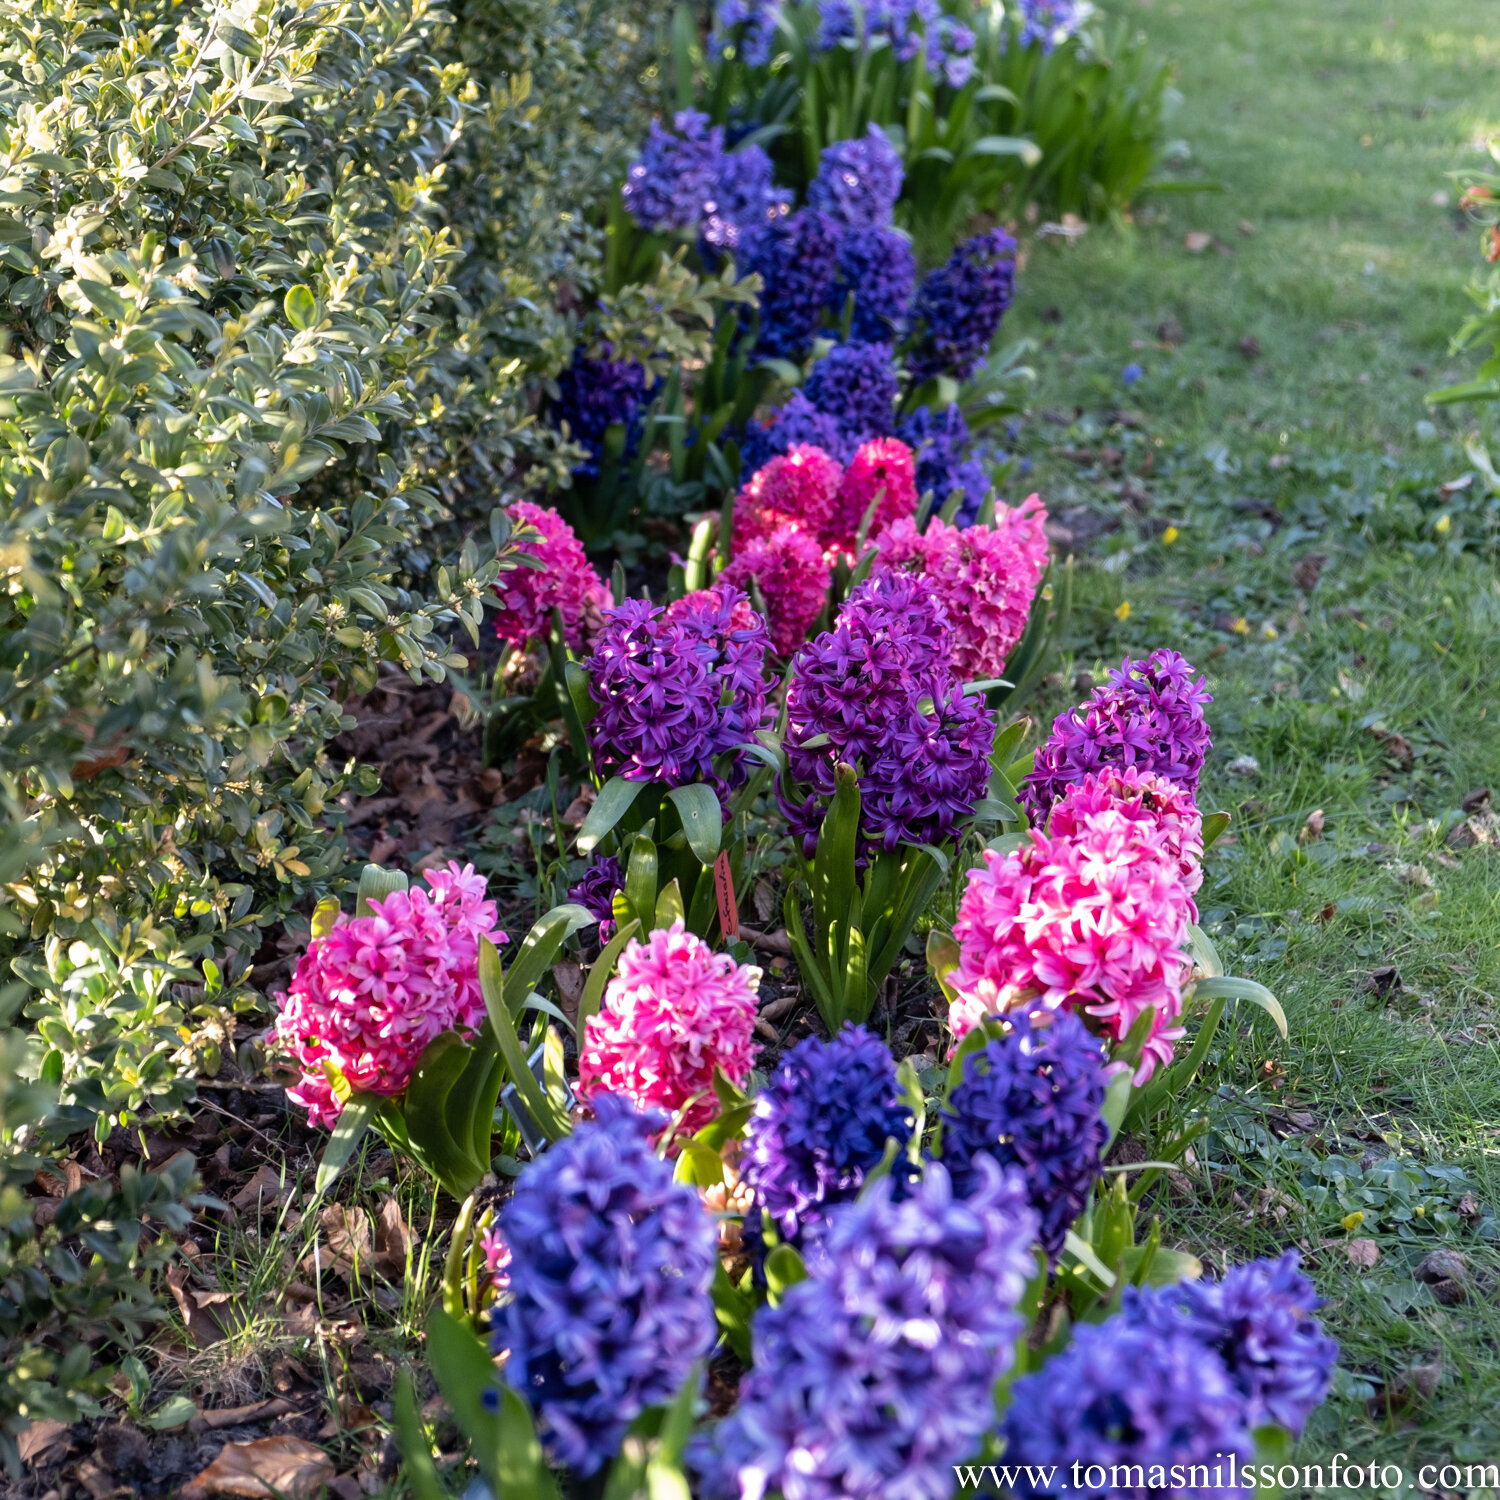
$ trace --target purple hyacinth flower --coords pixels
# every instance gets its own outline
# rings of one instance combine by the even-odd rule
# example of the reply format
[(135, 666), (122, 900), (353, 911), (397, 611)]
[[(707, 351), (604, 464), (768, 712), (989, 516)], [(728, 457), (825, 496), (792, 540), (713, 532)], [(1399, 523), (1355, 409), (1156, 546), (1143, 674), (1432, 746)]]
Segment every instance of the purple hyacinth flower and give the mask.
[(861, 864), (877, 849), (892, 850), (901, 844), (942, 843), (970, 818), (988, 783), (988, 757), (993, 744), (994, 718), (979, 696), (965, 695), (952, 679), (952, 632), (945, 611), (927, 579), (901, 573), (885, 573), (854, 588), (831, 628), (797, 653), (788, 694), (787, 774), (776, 779), (779, 803), (808, 858), (814, 854), (839, 764), (858, 771), (861, 796)]
[(726, 779), (716, 768), (713, 760), (750, 742), (766, 718), (769, 683), (764, 671), (771, 644), (764, 619), (748, 606), (740, 590), (723, 584), (688, 595), (665, 608), (629, 598), (608, 610), (587, 665), (591, 695), (599, 707), (587, 730), (600, 774), (673, 787), (701, 781), (713, 787), (726, 807), (731, 789), (745, 780), (746, 768), (742, 751), (732, 762)]
[(1132, 361), (1125, 366), (1122, 372), (1122, 382), (1128, 387), (1135, 385), (1143, 378), (1144, 371), (1138, 363)]
[(915, 457), (918, 494), (932, 493), (934, 512), (940, 512), (956, 491), (963, 496), (953, 522), (961, 527), (972, 524), (993, 485), (978, 455), (970, 452), (970, 434), (962, 411), (955, 403), (938, 412), (920, 406), (895, 434), (913, 450)]
[(598, 935), (601, 942), (608, 942), (615, 930), (613, 898), (624, 886), (624, 871), (618, 858), (612, 855), (596, 857), (580, 881), (568, 889), (568, 901), (584, 906), (598, 922)]
[(946, 373), (962, 381), (974, 372), (988, 352), (1013, 296), (1016, 241), (999, 228), (964, 241), (955, 249), (946, 264), (931, 271), (923, 281), (913, 304), (912, 324), (918, 338), (907, 362), (914, 379), (920, 382)]
[(1230, 1268), (1222, 1279), (1185, 1282), (1156, 1289), (1127, 1291), (1123, 1314), (1147, 1328), (1168, 1334), (1184, 1332), (1216, 1351), (1246, 1402), (1246, 1420), (1251, 1429), (1273, 1423), (1299, 1435), (1309, 1415), (1326, 1398), (1339, 1352), (1338, 1343), (1326, 1334), (1313, 1311), (1322, 1304), (1310, 1280), (1300, 1271), (1298, 1251), (1289, 1250), (1276, 1260), (1262, 1259)]
[(852, 232), (844, 236), (839, 252), (837, 275), (830, 306), (835, 323), (842, 318), (847, 300), (853, 298), (849, 339), (864, 343), (888, 344), (904, 333), (915, 282), (916, 260), (909, 241), (894, 229), (878, 228)]
[(868, 437), (890, 435), (894, 422), (898, 385), (890, 345), (850, 342), (836, 346), (813, 365), (802, 387), (807, 399), (820, 411), (831, 415), (838, 423), (842, 434), (856, 446)]
[(710, 1292), (717, 1262), (716, 1232), (694, 1188), (674, 1182), (672, 1163), (657, 1156), (650, 1139), (668, 1123), (664, 1113), (637, 1114), (627, 1100), (607, 1094), (593, 1096), (594, 1121), (583, 1123), (529, 1166), (499, 1216), (499, 1233), (511, 1253), (508, 1294), (492, 1315), (494, 1351), (509, 1352), (502, 1378), (527, 1398), (551, 1456), (583, 1478), (596, 1473), (615, 1455), (631, 1423), (649, 1407), (673, 1400), (695, 1363), (710, 1352), (718, 1335)]
[(727, 39), (733, 39), (738, 57), (750, 67), (763, 67), (769, 60), (781, 12), (780, 0), (718, 0), (715, 10), (715, 25), (710, 41), (711, 56), (718, 57), (723, 54)]
[(818, 174), (808, 188), (808, 205), (826, 214), (845, 229), (862, 230), (887, 228), (905, 176), (900, 156), (878, 125), (870, 124), (864, 138), (834, 142), (822, 150)]
[(942, 1500), (952, 1492), (954, 1453), (972, 1454), (995, 1422), (994, 1383), (1010, 1366), (1022, 1321), (1013, 1310), (1035, 1268), (1029, 1251), (1035, 1224), (1020, 1182), (986, 1161), (987, 1181), (967, 1200), (953, 1196), (944, 1168), (938, 1163), (898, 1202), (890, 1177), (874, 1183), (859, 1201), (836, 1206), (807, 1278), (788, 1289), (777, 1308), (762, 1308), (753, 1322), (755, 1365), (741, 1380), (739, 1406), (689, 1452), (708, 1496), (738, 1499), (747, 1491), (816, 1500)]
[(1108, 766), (1131, 767), (1158, 773), (1194, 795), (1212, 738), (1203, 711), (1211, 700), (1201, 675), (1193, 680), (1194, 668), (1178, 652), (1160, 649), (1143, 660), (1126, 659), (1092, 695), (1087, 703), (1058, 716), (1021, 790), (1034, 825), (1043, 826), (1053, 804), (1075, 782)]
[(722, 156), (713, 190), (704, 207), (701, 234), (704, 247), (710, 256), (731, 255), (743, 266), (755, 258), (771, 222), (788, 214), (791, 193), (774, 185), (772, 163), (763, 149), (753, 144)]
[(677, 113), (672, 132), (664, 130), (659, 121), (653, 121), (642, 153), (628, 169), (622, 192), (624, 206), (644, 229), (659, 232), (697, 228), (706, 204), (713, 199), (723, 146), (723, 127), (711, 126), (706, 114), (690, 110)]
[[(1250, 1462), (1256, 1452), (1245, 1418), (1244, 1403), (1217, 1354), (1187, 1334), (1163, 1335), (1119, 1314), (1100, 1324), (1078, 1324), (1067, 1347), (1014, 1383), (1004, 1427), (1006, 1462), (1017, 1479), (1010, 1492), (1017, 1497), (1057, 1495), (1150, 1500), (1166, 1491), (1198, 1500), (1234, 1500), (1246, 1493), (1236, 1486), (1235, 1468)], [(1177, 1465), (1183, 1482), (1152, 1482), (1153, 1465), (1170, 1472)]]
[(1040, 1222), (1039, 1242), (1053, 1262), (1061, 1251), (1066, 1233), (1086, 1205), (1093, 1186), (1101, 1174), (1101, 1155), (1108, 1141), (1102, 1114), (1105, 1088), (1104, 1059), (1099, 1042), (1071, 1012), (1058, 1012), (1045, 1027), (1019, 1013), (1011, 1018), (1013, 1029), (1005, 1040), (992, 1040), (965, 1060), (963, 1079), (953, 1090), (943, 1114), (942, 1156), (960, 1196), (968, 1191), (977, 1158), (989, 1154), (1003, 1167), (1019, 1167)]
[(566, 424), (569, 437), (587, 449), (587, 456), (573, 468), (575, 474), (589, 479), (598, 478), (609, 427), (621, 423), (625, 428), (626, 440), (620, 459), (627, 462), (637, 449), (643, 425), (643, 409), (649, 394), (645, 369), (637, 363), (587, 358), (581, 346), (575, 349), (572, 361), (557, 377), (559, 396), (549, 413), (552, 424), (560, 429)]
[(749, 477), (773, 458), (800, 444), (812, 444), (846, 465), (858, 444), (846, 435), (835, 417), (816, 408), (799, 388), (766, 424), (751, 422), (746, 428), (740, 444), (741, 476)]
[(786, 1052), (755, 1100), (740, 1159), (740, 1176), (783, 1239), (799, 1244), (807, 1231), (823, 1226), (832, 1205), (858, 1197), (867, 1173), (881, 1162), (888, 1138), (905, 1144), (915, 1123), (897, 1082), (895, 1060), (883, 1042), (862, 1026), (848, 1025), (828, 1043), (810, 1036)]
[(764, 283), (761, 297), (758, 351), (774, 357), (801, 360), (816, 335), (835, 276), (840, 235), (838, 223), (813, 208), (805, 208), (786, 217), (774, 219), (759, 240), (748, 268), (761, 274)]

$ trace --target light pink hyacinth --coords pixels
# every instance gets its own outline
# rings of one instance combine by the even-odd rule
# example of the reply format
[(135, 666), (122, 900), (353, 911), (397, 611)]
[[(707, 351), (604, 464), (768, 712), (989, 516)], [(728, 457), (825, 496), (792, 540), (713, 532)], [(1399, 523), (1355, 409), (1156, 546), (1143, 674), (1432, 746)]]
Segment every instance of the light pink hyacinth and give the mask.
[(780, 527), (790, 527), (822, 541), (831, 523), (835, 499), (844, 474), (842, 466), (822, 449), (810, 444), (797, 444), (784, 455), (776, 455), (753, 474), (736, 495), (733, 522), (733, 544), (737, 554), (753, 542), (765, 538)]
[(1148, 1005), (1157, 1011), (1136, 1078), (1139, 1083), (1172, 1057), (1173, 1044), (1184, 1034), (1179, 1020), (1189, 960), (1182, 951), (1192, 903), (1162, 831), (1111, 807), (1084, 815), (1073, 835), (1052, 836), (1033, 830), (1029, 841), (1009, 856), (986, 850), (984, 868), (971, 870), (953, 931), (960, 945), (960, 962), (950, 977), (958, 993), (950, 1008), (949, 1022), (956, 1039), (985, 1016), (1020, 1010), (1072, 1008), (1112, 1042), (1123, 1039)]
[(931, 580), (954, 625), (954, 669), (962, 681), (1001, 677), (1007, 659), (1025, 631), (1031, 607), (1049, 558), (1045, 527), (1047, 512), (1036, 494), (1016, 508), (997, 505), (994, 526), (975, 525), (961, 529), (933, 517), (921, 533), (910, 518), (896, 520), (877, 540), (876, 571), (910, 571)]
[(625, 1095), (641, 1109), (656, 1107), (674, 1116), (693, 1100), (682, 1121), (684, 1134), (694, 1132), (719, 1112), (712, 1084), (716, 1066), (737, 1086), (744, 1085), (751, 1069), (759, 971), (713, 950), (679, 922), (652, 932), (646, 942), (629, 941), (604, 995), (601, 1010), (588, 1020), (579, 1060), (579, 1097), (586, 1099), (599, 1092)]
[(733, 560), (723, 571), (721, 578), (748, 591), (753, 578), (765, 602), (772, 645), (779, 656), (788, 657), (806, 641), (808, 632), (824, 605), (832, 572), (815, 538), (792, 527), (781, 525), (767, 535), (736, 548)]
[[(1077, 837), (1088, 818), (1101, 811), (1112, 810), (1160, 830), (1166, 851), (1177, 861), (1183, 885), (1191, 896), (1201, 888), (1203, 851), (1202, 818), (1191, 793), (1160, 775), (1134, 767), (1124, 768), (1109, 767), (1074, 784), (1052, 808), (1048, 828), (1053, 837)], [(1197, 921), (1196, 906), (1192, 908), (1192, 920)]]
[(511, 1252), (497, 1225), (490, 1225), (481, 1232), (480, 1241), (487, 1274), (495, 1292), (502, 1292), (508, 1289), (510, 1280), (509, 1269), (512, 1258)]
[(332, 1062), (355, 1092), (397, 1095), (406, 1085), (422, 1050), (445, 1029), (476, 1030), (486, 1016), (477, 973), (478, 939), (485, 935), (499, 948), (508, 940), (495, 926), (496, 905), (485, 897), (485, 878), (453, 861), (447, 869), (424, 872), (430, 891), (415, 887), (369, 903), (375, 914), (350, 918), (341, 914), (331, 932), (313, 939), (298, 962), (291, 987), (281, 998), (276, 1030), (280, 1043), (304, 1071), (301, 1083), (287, 1092), (292, 1100), (308, 1109), (310, 1124), (331, 1126), (343, 1110), (323, 1066)]
[(506, 508), (513, 524), (530, 526), (542, 534), (521, 542), (521, 548), (544, 564), (542, 571), (525, 565), (502, 573), (494, 586), (500, 602), (495, 606), (496, 632), (499, 638), (519, 648), (550, 633), (552, 609), (560, 610), (567, 645), (577, 651), (589, 642), (602, 624), (602, 612), (613, 603), (611, 591), (591, 566), (570, 525), (558, 513), (525, 501), (518, 501)]

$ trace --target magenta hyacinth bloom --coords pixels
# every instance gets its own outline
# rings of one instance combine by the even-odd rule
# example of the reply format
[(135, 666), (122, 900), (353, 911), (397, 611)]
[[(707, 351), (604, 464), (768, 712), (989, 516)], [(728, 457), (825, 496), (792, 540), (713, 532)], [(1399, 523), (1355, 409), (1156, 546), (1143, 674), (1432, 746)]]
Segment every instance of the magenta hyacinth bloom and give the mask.
[(497, 637), (519, 648), (548, 636), (552, 623), (552, 609), (560, 610), (566, 644), (575, 651), (585, 645), (602, 625), (603, 611), (613, 603), (610, 588), (596, 574), (570, 525), (556, 512), (519, 500), (506, 508), (513, 522), (533, 528), (541, 536), (523, 541), (520, 547), (544, 565), (541, 570), (524, 566), (502, 573), (494, 586), (499, 599), (495, 612)]
[(1203, 708), (1212, 700), (1191, 664), (1176, 651), (1159, 649), (1143, 660), (1125, 659), (1083, 706), (1058, 716), (1022, 789), (1033, 823), (1044, 823), (1054, 802), (1085, 775), (1113, 766), (1155, 772), (1195, 796), (1211, 739)]
[(651, 933), (645, 943), (633, 938), (626, 945), (604, 994), (600, 1011), (588, 1020), (579, 1057), (579, 1095), (586, 1100), (601, 1092), (630, 1098), (640, 1109), (660, 1109), (672, 1118), (685, 1109), (681, 1131), (690, 1135), (719, 1113), (713, 1086), (716, 1069), (738, 1088), (748, 1080), (756, 1049), (753, 1037), (760, 969), (736, 964), (728, 954), (717, 954), (679, 921)]
[(877, 572), (901, 570), (931, 581), (952, 622), (954, 635), (953, 668), (959, 680), (969, 682), (1003, 677), (1006, 661), (1024, 633), (1035, 596), (1047, 564), (1046, 511), (1035, 494), (1014, 510), (999, 504), (993, 526), (950, 527), (934, 516), (922, 532), (909, 520), (898, 520), (878, 538)]
[(1182, 988), (1191, 966), (1184, 949), (1193, 905), (1161, 829), (1108, 809), (1087, 815), (1074, 835), (1053, 837), (1036, 830), (1008, 856), (986, 849), (984, 867), (971, 870), (954, 927), (961, 958), (950, 979), (958, 995), (950, 1005), (949, 1023), (956, 1039), (985, 1016), (1038, 1009), (1072, 1009), (1113, 1042), (1122, 1040), (1148, 1006), (1155, 1010), (1136, 1081), (1171, 1059), (1174, 1044), (1181, 1036)]
[(824, 606), (832, 572), (815, 538), (795, 526), (783, 525), (737, 549), (733, 560), (720, 575), (722, 582), (749, 590), (752, 580), (764, 601), (772, 646), (778, 656), (788, 657), (807, 639), (807, 632)]
[(373, 914), (351, 918), (340, 914), (331, 931), (312, 939), (297, 965), (290, 989), (281, 998), (276, 1027), (278, 1041), (303, 1070), (303, 1080), (287, 1095), (307, 1109), (312, 1125), (333, 1125), (344, 1109), (323, 1065), (332, 1063), (353, 1091), (392, 1096), (404, 1090), (423, 1048), (445, 1030), (477, 1031), (486, 1011), (478, 981), (478, 941), (483, 936), (501, 948), (508, 940), (495, 926), (497, 905), (485, 897), (485, 878), (454, 862), (445, 869), (424, 872), (429, 889), (399, 891), (369, 903)]
[(600, 773), (673, 787), (701, 781), (714, 787), (723, 802), (746, 775), (741, 755), (722, 776), (712, 760), (751, 741), (765, 719), (769, 683), (764, 672), (769, 640), (766, 624), (731, 584), (690, 594), (665, 608), (640, 600), (627, 600), (609, 610), (587, 665), (591, 694), (599, 709), (589, 726), (590, 740)]

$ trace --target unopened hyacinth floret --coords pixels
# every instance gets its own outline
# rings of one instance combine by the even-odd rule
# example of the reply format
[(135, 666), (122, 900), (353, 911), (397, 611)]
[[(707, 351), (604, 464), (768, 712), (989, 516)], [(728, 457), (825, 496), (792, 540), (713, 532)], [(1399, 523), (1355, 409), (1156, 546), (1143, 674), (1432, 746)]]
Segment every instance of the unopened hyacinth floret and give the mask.
[(1196, 796), (1200, 773), (1212, 741), (1203, 708), (1212, 700), (1190, 663), (1174, 650), (1158, 649), (1143, 660), (1125, 659), (1082, 707), (1058, 715), (1022, 790), (1034, 823), (1044, 823), (1053, 803), (1072, 785), (1086, 775), (1110, 767), (1133, 767), (1158, 774)]
[(1339, 1350), (1336, 1341), (1326, 1334), (1314, 1312), (1321, 1302), (1310, 1280), (1301, 1272), (1298, 1251), (1289, 1250), (1276, 1260), (1262, 1259), (1230, 1268), (1222, 1278), (1190, 1281), (1155, 1289), (1129, 1289), (1123, 1314), (1147, 1329), (1166, 1334), (1184, 1331), (1219, 1355), (1245, 1403), (1246, 1421), (1252, 1429), (1273, 1423), (1299, 1435), (1309, 1415), (1327, 1396)]
[(913, 304), (912, 323), (918, 331), (917, 343), (908, 358), (908, 368), (918, 382), (946, 374), (960, 380), (968, 379), (986, 356), (1013, 297), (1016, 243), (1005, 231), (997, 228), (960, 243), (944, 265), (929, 272), (920, 286)]
[(425, 1046), (449, 1029), (476, 1030), (484, 1021), (485, 1009), (478, 978), (478, 943), (482, 936), (502, 948), (507, 936), (496, 928), (496, 905), (485, 897), (485, 878), (453, 861), (446, 869), (423, 872), (427, 885), (369, 901), (369, 915), (339, 916), (331, 930), (312, 940), (298, 962), (290, 988), (281, 998), (276, 1027), (278, 1040), (303, 1071), (302, 1080), (287, 1096), (307, 1109), (312, 1125), (334, 1125), (344, 1107), (324, 1068), (331, 1063), (352, 1091), (391, 1096), (404, 1089)]
[(673, 1400), (697, 1361), (707, 1356), (717, 1336), (710, 1290), (716, 1265), (716, 1232), (693, 1187), (673, 1182), (673, 1164), (657, 1156), (650, 1139), (668, 1123), (661, 1113), (641, 1115), (617, 1096), (596, 1095), (592, 1102), (595, 1120), (582, 1123), (527, 1168), (500, 1215), (499, 1228), (511, 1251), (508, 1294), (492, 1314), (494, 1351), (508, 1354), (501, 1377), (526, 1398), (551, 1457), (583, 1479), (596, 1473), (615, 1455), (628, 1428), (649, 1407)]
[(1010, 1365), (1022, 1321), (1013, 1310), (1035, 1266), (1029, 1252), (1035, 1225), (1020, 1182), (987, 1160), (980, 1167), (985, 1179), (965, 1200), (954, 1196), (942, 1164), (930, 1164), (924, 1178), (898, 1203), (889, 1177), (874, 1183), (861, 1199), (834, 1209), (821, 1252), (809, 1262), (809, 1277), (786, 1291), (778, 1307), (762, 1309), (754, 1323), (755, 1364), (741, 1381), (739, 1406), (693, 1456), (710, 1496), (781, 1495), (798, 1500), (943, 1500), (952, 1492), (954, 1453), (972, 1454), (995, 1421), (994, 1384)]
[(625, 208), (643, 228), (656, 232), (697, 228), (707, 203), (713, 199), (723, 147), (723, 128), (712, 125), (703, 113), (686, 109), (675, 116), (672, 130), (663, 129), (660, 121), (653, 121), (641, 155), (629, 166), (621, 193)]
[(824, 1225), (832, 1205), (857, 1197), (867, 1173), (881, 1162), (889, 1138), (905, 1146), (914, 1122), (897, 1083), (895, 1059), (882, 1041), (862, 1026), (848, 1025), (829, 1042), (810, 1036), (786, 1052), (756, 1097), (740, 1159), (740, 1177), (783, 1239), (796, 1243), (810, 1229)]
[(626, 600), (609, 610), (587, 665), (591, 694), (599, 709), (589, 725), (590, 742), (601, 773), (673, 787), (701, 781), (714, 787), (723, 801), (746, 774), (742, 759), (736, 759), (725, 776), (715, 767), (713, 758), (747, 744), (761, 726), (766, 710), (765, 658), (770, 645), (765, 624), (731, 585), (693, 592), (663, 609), (643, 600)]
[(530, 528), (536, 534), (519, 542), (520, 547), (543, 565), (539, 570), (525, 565), (502, 573), (495, 586), (499, 600), (494, 611), (497, 637), (519, 648), (548, 636), (554, 608), (560, 612), (565, 642), (574, 651), (585, 645), (601, 627), (603, 611), (613, 602), (610, 590), (593, 569), (571, 527), (557, 512), (519, 500), (506, 509), (513, 524)]
[(644, 942), (633, 938), (624, 946), (598, 1012), (588, 1020), (579, 1055), (579, 1095), (586, 1100), (599, 1093), (623, 1095), (642, 1109), (660, 1109), (675, 1118), (681, 1113), (680, 1129), (689, 1135), (719, 1113), (714, 1084), (716, 1070), (738, 1088), (747, 1082), (756, 1051), (753, 1037), (760, 969), (739, 965), (728, 954), (716, 954), (703, 939), (686, 932), (681, 920), (652, 932)]
[(993, 524), (958, 528), (933, 517), (922, 532), (909, 520), (897, 521), (879, 537), (876, 570), (907, 572), (928, 579), (944, 605), (954, 630), (953, 667), (959, 679), (968, 682), (1003, 677), (1007, 659), (1025, 632), (1035, 596), (1047, 565), (1046, 510), (1034, 494), (1016, 508), (997, 506)]
[(962, 1081), (954, 1088), (942, 1116), (942, 1157), (958, 1194), (965, 1195), (976, 1180), (980, 1155), (992, 1156), (1003, 1168), (1019, 1168), (1030, 1202), (1039, 1215), (1039, 1243), (1053, 1261), (1061, 1251), (1066, 1233), (1083, 1209), (1099, 1176), (1108, 1134), (1101, 1114), (1105, 1088), (1104, 1057), (1099, 1043), (1071, 1013), (1038, 1017), (1035, 1024), (1024, 1012), (1010, 1016), (1011, 1032), (1004, 1040), (993, 1039), (965, 1060)]
[(961, 958), (950, 979), (958, 997), (950, 1005), (949, 1023), (956, 1039), (984, 1017), (1037, 1007), (1074, 1010), (1111, 1041), (1123, 1040), (1144, 1012), (1154, 1011), (1136, 1081), (1171, 1059), (1174, 1044), (1181, 1036), (1182, 987), (1190, 964), (1183, 950), (1193, 906), (1162, 832), (1112, 809), (1090, 814), (1073, 836), (1050, 837), (1035, 828), (1012, 854), (985, 850), (983, 867), (970, 872), (954, 927)]

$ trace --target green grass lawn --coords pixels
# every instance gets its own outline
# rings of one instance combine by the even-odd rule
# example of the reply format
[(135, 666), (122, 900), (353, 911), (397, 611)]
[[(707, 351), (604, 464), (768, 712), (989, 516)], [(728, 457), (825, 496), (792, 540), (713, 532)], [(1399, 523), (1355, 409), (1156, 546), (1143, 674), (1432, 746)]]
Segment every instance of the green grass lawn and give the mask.
[[(1093, 605), (1073, 669), (1170, 644), (1209, 671), (1217, 749), (1201, 800), (1236, 813), (1231, 837), (1211, 858), (1199, 907), (1232, 968), (1267, 983), (1286, 1002), (1290, 1041), (1245, 1010), (1225, 1035), (1196, 1108), (1208, 1121), (1193, 1174), (1159, 1202), (1172, 1234), (1214, 1264), (1296, 1243), (1314, 1272), (1345, 1355), (1338, 1389), (1304, 1439), (1302, 1457), (1402, 1464), (1411, 1489), (1421, 1464), (1500, 1462), (1500, 1356), (1497, 1128), (1500, 1124), (1500, 847), (1449, 847), (1467, 793), (1500, 785), (1494, 692), (1500, 621), (1491, 503), (1479, 483), (1445, 494), (1439, 485), (1468, 473), (1462, 443), (1482, 414), (1425, 409), (1423, 393), (1472, 369), (1448, 352), (1478, 248), (1446, 173), (1484, 161), (1482, 139), (1500, 125), (1500, 12), (1474, 0), (1135, 3), (1131, 12), (1178, 65), (1182, 103), (1172, 125), (1194, 157), (1177, 175), (1221, 183), (1223, 193), (1157, 197), (1127, 231), (1034, 243), (1010, 330), (1038, 341), (1039, 381), (1018, 447), (1036, 466), (1027, 480), (1078, 535), (1116, 525), (1090, 542), (1082, 592)], [(1431, 1250), (1465, 1255), (1464, 1281), (1436, 1288), (1412, 1275)]]

